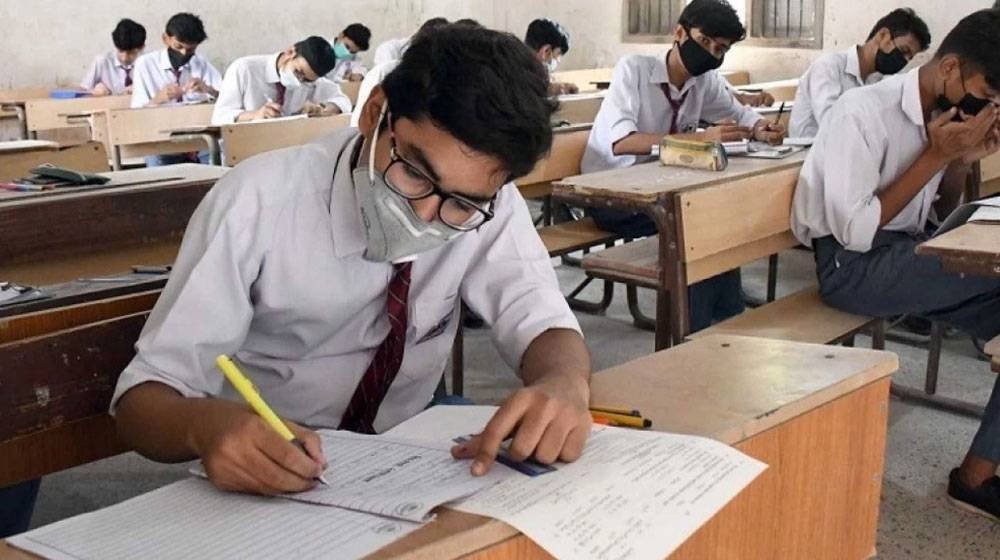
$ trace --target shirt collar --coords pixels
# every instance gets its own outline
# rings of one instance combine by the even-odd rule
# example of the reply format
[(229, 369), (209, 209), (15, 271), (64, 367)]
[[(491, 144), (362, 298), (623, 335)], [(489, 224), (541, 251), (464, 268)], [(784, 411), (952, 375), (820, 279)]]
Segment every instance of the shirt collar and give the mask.
[(353, 176), (353, 172), (357, 162), (354, 159), (355, 152), (362, 148), (364, 137), (359, 133), (347, 142), (338, 159), (334, 174), (330, 202), (330, 212), (335, 256), (341, 258), (365, 251), (366, 243), (360, 218)]
[(860, 63), (857, 46), (853, 46), (845, 53), (847, 54), (846, 73), (856, 78), (857, 82), (864, 85), (864, 81), (861, 76)]
[(281, 80), (277, 68), (277, 62), (281, 52), (268, 58), (268, 62), (265, 71), (265, 78), (268, 83), (277, 83)]
[(919, 67), (908, 72), (902, 79), (902, 85), (901, 106), (904, 113), (915, 125), (922, 127), (925, 125), (924, 113), (921, 101), (919, 82)]
[(688, 90), (693, 87), (698, 80), (704, 75), (696, 77), (689, 77), (688, 79), (679, 90), (670, 82), (666, 62), (670, 51), (665, 55), (657, 58), (653, 66), (650, 71), (649, 82), (655, 84), (667, 84), (672, 91), (683, 95)]
[[(173, 67), (170, 62), (168, 54), (168, 50), (166, 48), (159, 51), (158, 60), (158, 64), (161, 70), (172, 71)], [(184, 66), (181, 67), (183, 70)], [(190, 64), (190, 61), (187, 63)]]

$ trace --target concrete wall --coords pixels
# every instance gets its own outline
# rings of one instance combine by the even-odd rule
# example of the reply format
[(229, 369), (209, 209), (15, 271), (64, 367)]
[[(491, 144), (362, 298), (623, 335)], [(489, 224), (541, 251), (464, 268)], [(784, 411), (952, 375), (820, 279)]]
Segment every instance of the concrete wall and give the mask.
[[(374, 31), (374, 42), (411, 33), (425, 18), (440, 15), (451, 18), (471, 17), (490, 27), (509, 30), (520, 36), (532, 18), (545, 15), (563, 23), (572, 33), (573, 46), (560, 69), (613, 65), (621, 55), (637, 52), (655, 54), (666, 51), (666, 45), (622, 44), (621, 37), (622, 0), (339, 0), (335, 2), (316, 0), (217, 0), (210, 2), (187, 0), (148, 0), (141, 2), (118, 0), (0, 0), (0, 88), (77, 82), (94, 55), (111, 48), (110, 32), (118, 18), (128, 16), (147, 26), (149, 49), (160, 47), (159, 38), (168, 16), (184, 9), (201, 15), (210, 38), (201, 49), (222, 71), (230, 60), (242, 55), (273, 52), (311, 33), (331, 37), (352, 21), (362, 21)], [(826, 0), (824, 50), (841, 49), (864, 39), (874, 20), (898, 5), (911, 5), (929, 22), (936, 44), (961, 16), (992, 4), (992, 0), (908, 0)], [(744, 46), (735, 49), (727, 59), (725, 69), (747, 69), (756, 82), (801, 75), (819, 50), (769, 49)]]

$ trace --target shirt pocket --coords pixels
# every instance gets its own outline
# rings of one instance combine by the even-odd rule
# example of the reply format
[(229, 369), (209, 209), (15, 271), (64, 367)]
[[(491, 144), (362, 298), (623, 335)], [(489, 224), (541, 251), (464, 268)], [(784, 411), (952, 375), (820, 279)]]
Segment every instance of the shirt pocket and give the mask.
[(439, 376), (443, 371), (454, 342), (456, 330), (459, 320), (458, 315), (459, 299), (457, 293), (441, 298), (423, 298), (415, 303), (411, 310), (412, 315), (410, 339), (412, 343), (408, 348), (404, 358), (405, 362), (399, 374), (412, 379), (421, 379), (428, 375)]

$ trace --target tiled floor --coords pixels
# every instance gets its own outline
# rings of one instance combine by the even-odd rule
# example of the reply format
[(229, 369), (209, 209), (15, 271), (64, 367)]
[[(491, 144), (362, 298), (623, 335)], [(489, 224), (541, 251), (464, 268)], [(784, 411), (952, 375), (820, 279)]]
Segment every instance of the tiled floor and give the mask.
[[(878, 548), (880, 560), (1000, 559), (1000, 525), (952, 509), (943, 498), (948, 471), (960, 461), (979, 423), (970, 419), (892, 400), (889, 439)], [(44, 481), (34, 521), (37, 526), (116, 502), (185, 476), (185, 465), (160, 465), (130, 454), (49, 476)], [(620, 288), (613, 305), (604, 316), (584, 315), (579, 316), (593, 354), (596, 371), (651, 352), (653, 334), (633, 328)], [(487, 332), (480, 330), (466, 334), (466, 395), (482, 403), (497, 402), (519, 383), (492, 347)], [(947, 340), (942, 358), (940, 392), (985, 403), (994, 379), (986, 363), (977, 360), (969, 340)], [(792, 252), (782, 256), (779, 297), (813, 282), (810, 254)], [(888, 348), (900, 355), (902, 365), (896, 380), (920, 387), (927, 353), (921, 349), (890, 343)], [(744, 267), (744, 282), (749, 294), (763, 295), (764, 262)], [(559, 266), (557, 270), (566, 292), (583, 277), (580, 270)], [(643, 308), (653, 312), (652, 292), (642, 293)], [(858, 346), (866, 346), (867, 340), (859, 339)]]

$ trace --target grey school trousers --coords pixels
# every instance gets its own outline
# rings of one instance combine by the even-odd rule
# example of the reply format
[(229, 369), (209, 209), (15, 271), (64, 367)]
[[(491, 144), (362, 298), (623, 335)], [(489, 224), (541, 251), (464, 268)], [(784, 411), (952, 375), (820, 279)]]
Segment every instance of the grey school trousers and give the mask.
[[(943, 272), (939, 258), (915, 255), (915, 247), (927, 239), (928, 235), (917, 235), (882, 230), (876, 233), (871, 250), (864, 253), (846, 250), (831, 236), (813, 240), (821, 296), (828, 305), (853, 313), (884, 318), (904, 314), (912, 314), (954, 325), (979, 338), (990, 339), (1000, 334), (1000, 278), (966, 276)], [(1000, 463), (1000, 377), (998, 377), (979, 430), (974, 439), (971, 452), (981, 458)]]

